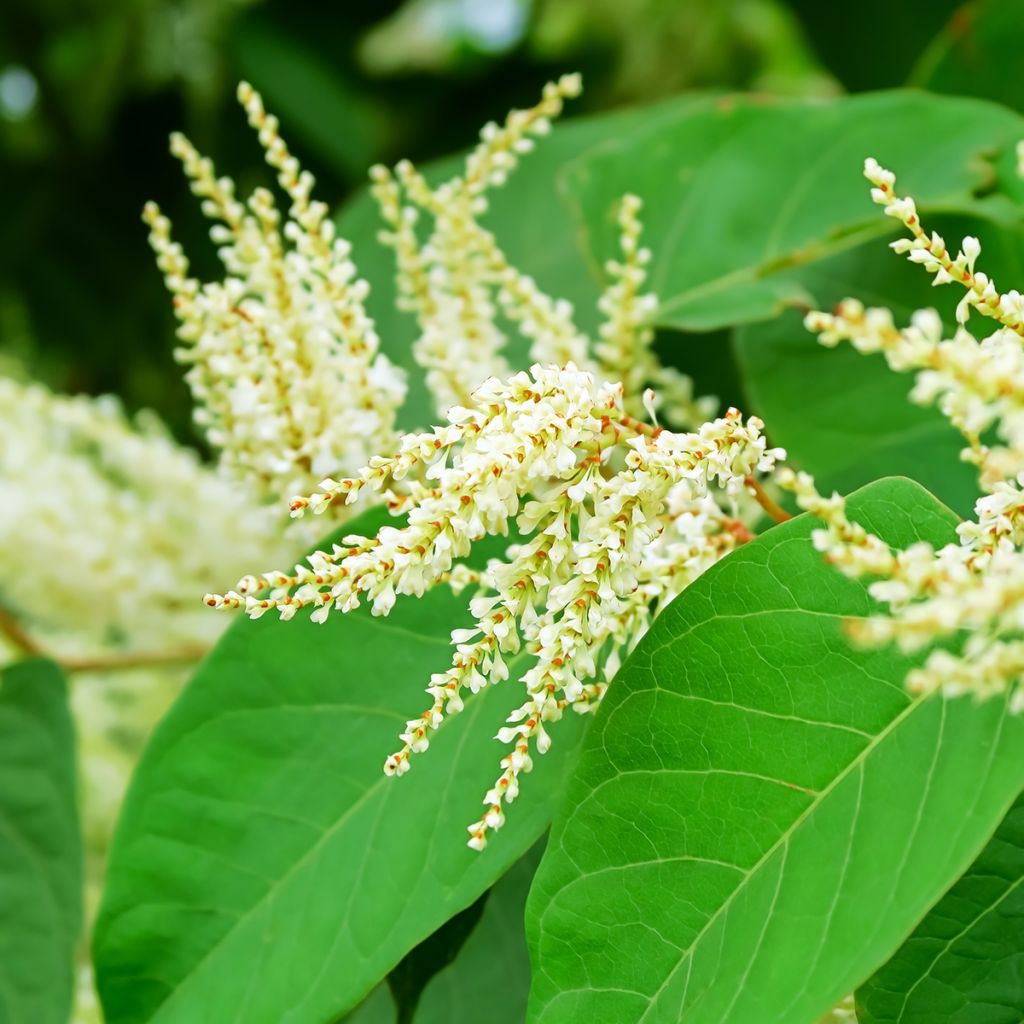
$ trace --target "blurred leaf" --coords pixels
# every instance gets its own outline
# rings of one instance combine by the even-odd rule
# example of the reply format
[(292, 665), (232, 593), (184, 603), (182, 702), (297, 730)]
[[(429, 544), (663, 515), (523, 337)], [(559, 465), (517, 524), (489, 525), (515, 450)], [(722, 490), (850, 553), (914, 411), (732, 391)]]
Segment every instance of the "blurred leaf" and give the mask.
[[(446, 720), (407, 777), (388, 779), (381, 769), (407, 719), (422, 712), (429, 675), (450, 665), (449, 631), (468, 623), (467, 600), (440, 586), (419, 600), (404, 598), (388, 618), (373, 618), (365, 608), (318, 626), (303, 617), (286, 624), (268, 619), (235, 622), (158, 728), (132, 781), (113, 849), (95, 943), (98, 984), (108, 1024), (193, 1024), (198, 1019), (245, 1020), (246, 1024), (322, 1024), (354, 1006), (412, 947), (474, 901), (526, 851), (543, 831), (585, 722), (572, 715), (561, 725), (552, 752), (539, 760), (505, 826), (482, 856), (466, 848), (466, 826), (479, 816), (480, 800), (498, 774), (502, 747), (492, 739), (515, 701), (506, 687), (490, 687), (467, 699), (465, 713)], [(344, 532), (372, 532), (389, 517), (373, 511), (345, 526)]]
[(939, 1020), (948, 1024), (1018, 1024), (1024, 1017), (1024, 795), (1020, 796), (980, 856), (919, 925), (891, 959), (857, 991), (857, 1014), (862, 1024), (930, 1024)]
[(81, 927), (82, 855), (75, 798), (75, 744), (73, 727), (68, 708), (66, 683), (58, 668), (48, 661), (33, 658), (4, 669), (0, 675), (0, 928), (0, 1020), (7, 1024), (64, 1024), (70, 1013), (74, 990), (74, 953)]
[(254, 17), (241, 22), (233, 37), (239, 73), (261, 92), (269, 110), (280, 119), (283, 137), (299, 140), (332, 166), (342, 170), (352, 179), (362, 182), (379, 151), (384, 115), (344, 77), (341, 65), (331, 66), (315, 51), (305, 45), (298, 39)]
[(898, 4), (885, 0), (860, 0), (856, 5), (823, 3), (818, 0), (786, 0), (788, 6), (798, 16), (813, 47), (827, 68), (851, 91), (885, 88), (903, 84), (914, 61), (929, 43), (958, 4), (959, 0), (902, 0)]
[[(865, 587), (825, 564), (808, 539), (815, 520), (804, 516), (772, 529), (707, 571), (660, 616), (617, 675), (565, 791), (526, 911), (535, 974), (529, 1020), (535, 1024), (588, 1021), (597, 1024), (685, 1020), (687, 1024), (807, 1023), (818, 1018), (890, 955), (917, 921), (975, 857), (1024, 785), (1024, 717), (1007, 715), (1005, 700), (912, 699), (903, 687), (907, 670), (919, 661), (892, 649), (866, 650), (849, 643), (843, 620), (873, 611)], [(953, 541), (955, 516), (911, 481), (889, 478), (865, 488), (850, 499), (851, 516), (895, 546)]]
[(1019, 56), (1024, 46), (1024, 2), (1020, 0), (977, 0), (959, 7), (916, 65), (910, 77), (911, 84), (939, 93), (971, 96), (998, 101), (1017, 110), (1024, 110), (1024, 82), (1019, 73)]

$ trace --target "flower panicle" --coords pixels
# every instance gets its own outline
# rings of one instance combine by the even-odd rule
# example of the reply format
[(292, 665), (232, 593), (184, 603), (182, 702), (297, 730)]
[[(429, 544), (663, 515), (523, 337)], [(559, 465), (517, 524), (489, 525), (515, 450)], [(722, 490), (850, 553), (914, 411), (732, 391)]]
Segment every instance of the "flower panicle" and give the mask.
[(182, 344), (175, 355), (188, 367), (186, 377), (196, 403), (195, 418), (230, 476), (250, 482), (265, 500), (307, 488), (328, 472), (353, 471), (376, 453), (396, 444), (395, 417), (407, 391), (403, 373), (382, 354), (374, 323), (364, 306), (369, 286), (358, 276), (347, 240), (337, 238), (327, 205), (312, 199), (313, 176), (302, 168), (280, 136), (276, 118), (266, 112), (260, 95), (244, 81), (239, 87), (239, 99), (289, 202), (287, 213), (281, 213), (270, 190), (259, 187), (243, 201), (229, 178), (218, 176), (211, 160), (199, 154), (183, 134), (172, 135), (171, 146), (212, 224), (210, 234), (224, 267), (224, 279), (202, 285), (190, 276), (187, 258), (173, 238), (168, 220), (152, 202), (144, 210), (151, 243), (173, 299)]
[(773, 472), (783, 452), (767, 447), (761, 421), (732, 411), (688, 434), (648, 426), (625, 411), (622, 389), (575, 367), (536, 366), (505, 381), (488, 380), (474, 393), (470, 405), (451, 409), (447, 426), (407, 438), (398, 456), (379, 460), (354, 478), (326, 487), (298, 510), (319, 507), (364, 485), (383, 490), (392, 477), (414, 470), (428, 481), (402, 509), (408, 516), (404, 527), (383, 526), (374, 538), (349, 536), (329, 551), (316, 552), (292, 571), (244, 577), (233, 591), (205, 599), (212, 608), (243, 608), (254, 618), (274, 609), (285, 620), (306, 609), (320, 622), (333, 610), (345, 614), (367, 600), (376, 615), (388, 615), (398, 595), (420, 595), (439, 582), (471, 583), (458, 563), (484, 535), (508, 535), (514, 522), (521, 539), (479, 575), (480, 588), (469, 603), (474, 626), (452, 631), (453, 656), (449, 668), (430, 677), (430, 706), (401, 733), (402, 747), (385, 760), (385, 773), (401, 776), (447, 716), (462, 711), (467, 695), (509, 678), (511, 660), (522, 651), (533, 659), (520, 678), (527, 695), (497, 737), (511, 746), (479, 821), (470, 826), (470, 845), (481, 849), (519, 791), (520, 777), (550, 745), (548, 730), (569, 709), (583, 714), (597, 705), (621, 658), (645, 631), (655, 610), (729, 549), (753, 536), (733, 511), (753, 476)]
[[(986, 490), (1024, 471), (1024, 347), (1021, 340), (1024, 301), (1016, 290), (1000, 296), (989, 278), (973, 269), (981, 248), (976, 238), (965, 237), (957, 257), (951, 257), (943, 239), (935, 233), (927, 235), (921, 226), (913, 199), (896, 197), (894, 176), (869, 158), (864, 171), (873, 184), (872, 197), (911, 231), (911, 238), (900, 239), (892, 245), (935, 275), (935, 284), (959, 281), (967, 290), (956, 311), (959, 326), (952, 337), (945, 337), (942, 319), (934, 309), (917, 310), (906, 328), (897, 328), (890, 310), (864, 307), (857, 299), (845, 298), (831, 313), (812, 311), (804, 318), (807, 328), (817, 333), (822, 344), (830, 347), (847, 340), (860, 353), (882, 353), (892, 370), (916, 374), (910, 400), (922, 405), (934, 405), (963, 434), (967, 442), (961, 457), (979, 467), (982, 487)], [(980, 341), (968, 328), (968, 312), (973, 308), (997, 322), (994, 330)], [(993, 429), (1001, 443), (993, 445), (987, 436)]]
[(595, 342), (578, 327), (573, 303), (547, 295), (534, 279), (514, 266), (479, 218), (487, 209), (487, 191), (504, 184), (510, 172), (561, 112), (565, 101), (580, 93), (580, 76), (570, 75), (546, 86), (539, 103), (528, 110), (511, 112), (503, 127), (489, 125), (482, 131), (480, 144), (468, 157), (460, 173), (434, 187), (409, 161), (401, 161), (392, 171), (380, 165), (371, 169), (371, 189), (386, 227), (379, 237), (395, 254), (399, 306), (415, 314), (420, 332), (412, 351), (423, 368), (440, 416), (452, 404), (466, 405), (474, 388), (487, 377), (505, 378), (510, 372), (505, 353), (508, 326), (515, 327), (529, 344), (531, 362), (575, 366), (608, 380), (624, 382), (626, 408), (632, 415), (644, 416), (644, 393), (651, 384), (662, 397), (674, 427), (693, 427), (713, 415), (718, 402), (713, 398), (694, 399), (692, 380), (674, 369), (661, 366), (653, 350), (655, 297), (644, 291), (650, 252), (641, 245), (640, 198), (627, 194), (619, 206), (620, 257), (607, 263), (609, 283), (598, 304), (605, 321)]

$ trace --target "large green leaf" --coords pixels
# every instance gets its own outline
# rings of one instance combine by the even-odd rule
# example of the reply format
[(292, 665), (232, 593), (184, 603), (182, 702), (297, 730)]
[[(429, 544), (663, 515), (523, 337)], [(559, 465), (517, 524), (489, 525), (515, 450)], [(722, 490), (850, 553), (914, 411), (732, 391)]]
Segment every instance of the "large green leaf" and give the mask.
[(81, 925), (82, 855), (75, 796), (75, 764), (74, 731), (67, 704), (66, 684), (57, 666), (35, 658), (7, 668), (0, 674), (0, 1023), (9, 1024), (64, 1024), (70, 1012), (74, 988), (74, 953)]
[[(554, 746), (527, 781), (506, 826), (482, 855), (465, 848), (465, 826), (479, 816), (480, 800), (497, 775), (502, 748), (492, 738), (517, 699), (507, 687), (490, 687), (466, 701), (466, 711), (446, 722), (406, 778), (385, 778), (380, 769), (406, 719), (422, 710), (428, 676), (450, 664), (449, 630), (467, 623), (466, 600), (439, 588), (420, 600), (403, 599), (389, 618), (335, 615), (322, 627), (300, 619), (285, 624), (269, 619), (235, 622), (157, 730), (133, 779), (115, 841), (95, 942), (98, 983), (108, 1023), (324, 1024), (354, 1005), (418, 942), (479, 897), (541, 834), (584, 723), (573, 715), (560, 726)], [(381, 516), (375, 512), (348, 525), (355, 533), (375, 530)]]
[(1024, 795), (1020, 796), (977, 860), (933, 909), (889, 962), (857, 991), (858, 1019), (864, 1024), (930, 1024), (939, 1020), (946, 1024), (1018, 1024), (1024, 1017)]
[[(814, 524), (805, 516), (777, 527), (712, 568), (666, 610), (621, 670), (582, 750), (528, 903), (527, 919), (534, 965), (532, 1022), (739, 1024), (810, 1024), (880, 964), (975, 856), (1024, 784), (1024, 718), (1009, 717), (1001, 701), (910, 700), (902, 684), (912, 660), (889, 650), (857, 650), (845, 639), (843, 620), (873, 608), (864, 588), (824, 564), (807, 537)], [(924, 491), (907, 480), (884, 480), (851, 498), (852, 515), (894, 544), (949, 541), (955, 518)]]
[[(984, 210), (975, 193), (997, 186), (994, 167), (985, 160), (1012, 149), (1024, 128), (1019, 115), (988, 103), (890, 91), (817, 105), (752, 98), (721, 98), (675, 113), (669, 111), (582, 154), (565, 168), (563, 190), (572, 199), (592, 253), (613, 252), (616, 229), (611, 213), (617, 196), (632, 190), (645, 199), (645, 240), (654, 253), (652, 284), (659, 297), (658, 323), (692, 331), (763, 320), (789, 306), (816, 302), (811, 280), (817, 262), (867, 239), (889, 235), (893, 226), (870, 201), (861, 169), (869, 154), (901, 171), (901, 187), (914, 192), (923, 208)], [(1022, 214), (997, 195), (989, 198), (990, 209), (1019, 223)]]
[[(827, 350), (802, 324), (802, 312), (791, 311), (772, 321), (737, 330), (736, 348), (751, 408), (764, 418), (775, 442), (787, 448), (791, 460), (817, 475), (821, 485), (849, 491), (883, 475), (907, 475), (919, 481), (958, 512), (967, 515), (979, 493), (976, 469), (958, 458), (966, 442), (938, 411), (912, 405), (906, 398), (914, 382), (913, 375), (891, 372), (881, 355), (865, 357), (846, 344)], [(869, 305), (891, 308), (899, 325), (908, 324), (915, 308), (939, 307), (953, 332), (953, 309), (961, 294), (958, 288), (933, 289), (930, 275), (891, 252), (879, 241), (831, 258), (814, 267), (808, 278), (819, 308), (829, 309), (848, 295)], [(1024, 281), (1019, 234), (988, 224), (983, 229), (985, 267), (1005, 289)], [(961, 218), (935, 218), (934, 224), (949, 240), (958, 239), (978, 226)]]

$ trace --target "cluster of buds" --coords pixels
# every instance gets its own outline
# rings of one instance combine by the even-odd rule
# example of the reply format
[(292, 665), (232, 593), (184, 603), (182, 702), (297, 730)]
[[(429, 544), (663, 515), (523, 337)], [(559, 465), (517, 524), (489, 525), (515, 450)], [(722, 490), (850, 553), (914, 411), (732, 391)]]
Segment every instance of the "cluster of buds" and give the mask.
[(965, 237), (955, 258), (951, 257), (944, 239), (935, 232), (928, 233), (922, 226), (913, 197), (898, 197), (895, 192), (895, 175), (883, 168), (872, 158), (867, 158), (864, 168), (865, 177), (872, 183), (871, 196), (876, 203), (883, 206), (885, 214), (899, 220), (911, 234), (890, 244), (897, 253), (906, 254), (910, 261), (923, 266), (934, 278), (934, 284), (960, 283), (966, 291), (956, 310), (957, 323), (965, 324), (972, 308), (1024, 337), (1024, 298), (1016, 289), (1002, 295), (986, 274), (974, 268), (981, 249), (978, 239), (971, 236)]
[[(407, 160), (392, 171), (380, 165), (371, 169), (372, 189), (387, 227), (380, 237), (396, 254), (399, 305), (416, 316), (420, 333), (412, 352), (425, 371), (440, 416), (453, 404), (464, 404), (484, 379), (508, 377), (503, 323), (516, 325), (529, 344), (530, 360), (545, 365), (574, 365), (606, 380), (624, 383), (626, 408), (641, 416), (645, 389), (652, 384), (662, 397), (674, 425), (689, 426), (705, 421), (717, 405), (712, 397), (694, 401), (691, 379), (658, 363), (652, 348), (654, 333), (650, 326), (658, 301), (644, 290), (649, 252), (640, 245), (640, 198), (627, 194), (619, 209), (621, 258), (607, 262), (608, 285), (598, 304), (605, 318), (596, 344), (577, 327), (572, 303), (548, 296), (533, 279), (511, 264), (492, 234), (479, 221), (488, 208), (488, 190), (503, 184), (518, 162), (550, 128), (551, 121), (581, 89), (579, 75), (567, 75), (545, 87), (541, 100), (533, 109), (512, 111), (502, 126), (487, 124), (459, 174), (435, 187)], [(423, 218), (430, 222), (429, 233), (419, 230)]]
[(451, 634), (455, 651), (450, 669), (430, 679), (431, 706), (401, 734), (402, 747), (385, 762), (387, 774), (404, 774), (412, 754), (425, 750), (443, 717), (462, 710), (464, 696), (510, 676), (508, 659), (523, 650), (534, 659), (520, 678), (527, 694), (497, 738), (511, 746), (494, 787), (485, 796), (485, 816), (470, 826), (470, 846), (482, 849), (488, 832), (504, 823), (504, 807), (517, 797), (520, 775), (530, 769), (532, 752), (544, 753), (550, 742), (546, 728), (568, 709), (583, 713), (596, 706), (621, 659), (646, 629), (653, 614), (715, 560), (753, 535), (737, 517), (736, 506), (758, 473), (770, 473), (783, 453), (767, 447), (759, 420), (732, 411), (692, 433), (675, 433), (647, 425), (626, 412), (622, 386), (602, 383), (586, 370), (537, 365), (504, 381), (486, 380), (464, 405), (449, 409), (446, 425), (405, 438), (394, 456), (375, 459), (356, 477), (325, 481), (319, 492), (293, 503), (293, 515), (355, 500), (367, 489), (385, 493), (393, 481), (406, 480), (411, 497), (405, 526), (385, 526), (373, 537), (350, 536), (329, 551), (318, 551), (292, 571), (243, 577), (234, 591), (205, 598), (212, 608), (243, 608), (254, 618), (274, 609), (285, 619), (304, 609), (319, 621), (369, 601), (374, 614), (387, 615), (400, 594), (418, 595), (454, 574), (464, 580), (457, 563), (485, 535), (506, 535), (514, 522), (520, 540), (482, 573), (470, 607), (476, 625)]
[(407, 389), (402, 373), (380, 351), (379, 339), (364, 304), (369, 286), (357, 276), (348, 241), (336, 237), (327, 205), (311, 199), (313, 176), (301, 168), (278, 134), (278, 121), (266, 112), (258, 94), (243, 82), (238, 96), (291, 205), (283, 219), (269, 190), (258, 187), (244, 203), (236, 198), (233, 181), (216, 175), (213, 165), (181, 135), (172, 136), (171, 150), (180, 160), (206, 215), (216, 222), (210, 232), (225, 268), (224, 280), (203, 285), (189, 276), (189, 264), (180, 246), (171, 239), (170, 225), (154, 202), (146, 205), (144, 217), (180, 323), (178, 359), (189, 365), (187, 378), (196, 403), (195, 418), (231, 475), (256, 482), (264, 496), (273, 500), (309, 487), (326, 473), (361, 466), (376, 452), (390, 449), (397, 440), (393, 421)]
[[(934, 404), (967, 439), (964, 458), (978, 465), (984, 496), (975, 503), (975, 518), (958, 525), (959, 541), (936, 550), (923, 542), (898, 552), (847, 518), (843, 498), (820, 496), (808, 475), (785, 473), (779, 481), (794, 490), (799, 505), (822, 519), (824, 526), (813, 538), (828, 560), (849, 575), (875, 577), (869, 593), (889, 608), (890, 616), (876, 616), (850, 624), (854, 637), (870, 645), (894, 642), (907, 651), (919, 650), (965, 630), (970, 633), (960, 650), (936, 649), (906, 680), (914, 693), (972, 694), (978, 698), (1007, 694), (1011, 711), (1024, 711), (1024, 611), (1024, 300), (1016, 290), (1001, 295), (986, 275), (974, 269), (981, 247), (976, 238), (966, 237), (954, 258), (941, 237), (923, 230), (913, 199), (895, 197), (895, 177), (869, 158), (864, 173), (873, 185), (872, 198), (907, 227), (911, 235), (892, 245), (935, 276), (935, 284), (959, 282), (966, 291), (955, 312), (959, 326), (952, 339), (945, 339), (941, 317), (932, 309), (915, 312), (909, 327), (898, 329), (888, 309), (865, 309), (857, 300), (845, 299), (832, 314), (812, 312), (805, 321), (827, 346), (847, 340), (861, 353), (881, 352), (892, 369), (917, 373), (911, 399), (922, 404)], [(980, 341), (966, 327), (972, 309), (997, 322), (995, 330)], [(982, 436), (993, 431), (1002, 443), (989, 447)]]

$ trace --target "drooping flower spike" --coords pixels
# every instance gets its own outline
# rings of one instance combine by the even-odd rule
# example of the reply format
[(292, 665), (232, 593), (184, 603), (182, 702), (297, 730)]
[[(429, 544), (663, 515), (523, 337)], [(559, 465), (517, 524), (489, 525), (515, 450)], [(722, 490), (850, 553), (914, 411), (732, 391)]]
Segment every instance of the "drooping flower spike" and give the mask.
[(586, 713), (599, 701), (622, 656), (646, 630), (653, 614), (710, 564), (753, 534), (738, 520), (736, 506), (754, 475), (771, 472), (782, 452), (768, 448), (758, 419), (744, 419), (735, 410), (689, 434), (649, 427), (626, 412), (621, 385), (602, 384), (585, 370), (537, 366), (506, 381), (488, 380), (474, 393), (468, 406), (451, 408), (446, 425), (405, 439), (395, 456), (374, 460), (356, 477), (325, 481), (320, 492), (293, 502), (293, 515), (356, 500), (365, 489), (381, 492), (414, 475), (420, 482), (405, 526), (384, 526), (375, 537), (351, 536), (293, 570), (244, 577), (234, 591), (205, 598), (212, 608), (243, 608), (254, 618), (273, 610), (286, 619), (306, 609), (319, 621), (369, 601), (375, 614), (387, 615), (399, 595), (418, 595), (458, 570), (457, 562), (485, 535), (506, 535), (514, 523), (521, 537), (503, 560), (491, 561), (469, 606), (477, 625), (451, 634), (455, 650), (451, 667), (430, 679), (431, 706), (401, 734), (402, 748), (385, 761), (387, 774), (404, 774), (412, 754), (427, 749), (431, 735), (446, 715), (462, 710), (465, 694), (508, 678), (507, 658), (525, 647), (535, 660), (520, 680), (527, 693), (497, 738), (511, 745), (481, 820), (470, 825), (470, 845), (481, 849), (519, 791), (519, 777), (550, 744), (547, 728), (568, 709)]

